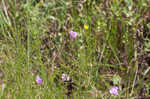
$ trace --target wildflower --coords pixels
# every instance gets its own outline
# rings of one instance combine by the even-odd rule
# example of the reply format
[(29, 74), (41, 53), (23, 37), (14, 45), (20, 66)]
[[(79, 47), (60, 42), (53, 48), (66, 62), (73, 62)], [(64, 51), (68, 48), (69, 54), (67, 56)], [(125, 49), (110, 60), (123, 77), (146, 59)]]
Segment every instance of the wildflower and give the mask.
[(71, 31), (69, 33), (72, 38), (76, 38), (77, 36), (77, 32)]
[(119, 87), (115, 86), (113, 87), (109, 90), (110, 94), (117, 95), (118, 95), (118, 88)]
[(38, 76), (36, 78), (36, 82), (40, 84), (42, 84), (43, 80)]
[(63, 73), (61, 79), (62, 77), (62, 81), (69, 81), (70, 79), (70, 77)]
[(89, 26), (88, 28), (88, 25), (84, 25), (84, 29), (87, 30), (88, 30)]

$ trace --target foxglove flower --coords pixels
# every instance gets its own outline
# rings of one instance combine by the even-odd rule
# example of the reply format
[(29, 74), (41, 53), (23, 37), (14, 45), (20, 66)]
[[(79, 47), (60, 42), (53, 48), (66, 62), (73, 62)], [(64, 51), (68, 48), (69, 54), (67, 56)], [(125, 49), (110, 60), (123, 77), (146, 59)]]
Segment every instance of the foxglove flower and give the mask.
[(43, 81), (38, 75), (36, 78), (36, 82), (40, 84), (44, 83), (43, 82)]
[(109, 90), (110, 94), (114, 95), (118, 95), (118, 89), (120, 89), (116, 86), (113, 87)]
[(71, 38), (76, 38), (77, 36), (77, 32), (71, 31), (69, 33)]

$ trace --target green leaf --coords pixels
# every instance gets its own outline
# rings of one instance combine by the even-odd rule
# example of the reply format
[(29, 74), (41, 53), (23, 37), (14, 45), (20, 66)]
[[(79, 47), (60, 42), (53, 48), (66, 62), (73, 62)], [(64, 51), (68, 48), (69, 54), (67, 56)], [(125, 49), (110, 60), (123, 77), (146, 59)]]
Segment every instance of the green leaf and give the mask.
[(113, 80), (114, 85), (118, 85), (121, 81), (121, 77), (118, 75), (114, 75)]

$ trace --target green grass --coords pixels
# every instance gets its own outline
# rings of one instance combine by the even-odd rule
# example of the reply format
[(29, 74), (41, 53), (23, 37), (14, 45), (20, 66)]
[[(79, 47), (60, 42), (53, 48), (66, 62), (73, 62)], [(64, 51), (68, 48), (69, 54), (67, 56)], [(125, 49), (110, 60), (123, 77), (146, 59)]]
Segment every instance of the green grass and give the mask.
[[(149, 53), (150, 47), (149, 39), (150, 31), (150, 1), (148, 0), (45, 0), (37, 2), (39, 0), (0, 0), (0, 87), (0, 99), (134, 99), (150, 97), (149, 66), (148, 62), (144, 57)], [(119, 86), (119, 96), (114, 96), (108, 92), (114, 86)], [(69, 76), (71, 81), (63, 82), (61, 78), (63, 72)], [(77, 32), (77, 37), (73, 39), (69, 34), (70, 30)], [(43, 79), (43, 84), (38, 84), (35, 80), (38, 75)], [(84, 25), (88, 25), (89, 29), (84, 29)], [(67, 95), (70, 91), (71, 94)]]

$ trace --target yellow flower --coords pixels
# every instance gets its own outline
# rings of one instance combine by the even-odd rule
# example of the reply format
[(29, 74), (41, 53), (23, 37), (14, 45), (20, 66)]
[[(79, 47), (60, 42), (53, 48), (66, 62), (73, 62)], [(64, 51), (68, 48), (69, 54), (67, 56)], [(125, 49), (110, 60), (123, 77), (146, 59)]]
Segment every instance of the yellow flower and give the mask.
[(84, 25), (84, 29), (87, 30), (89, 28), (88, 25)]

